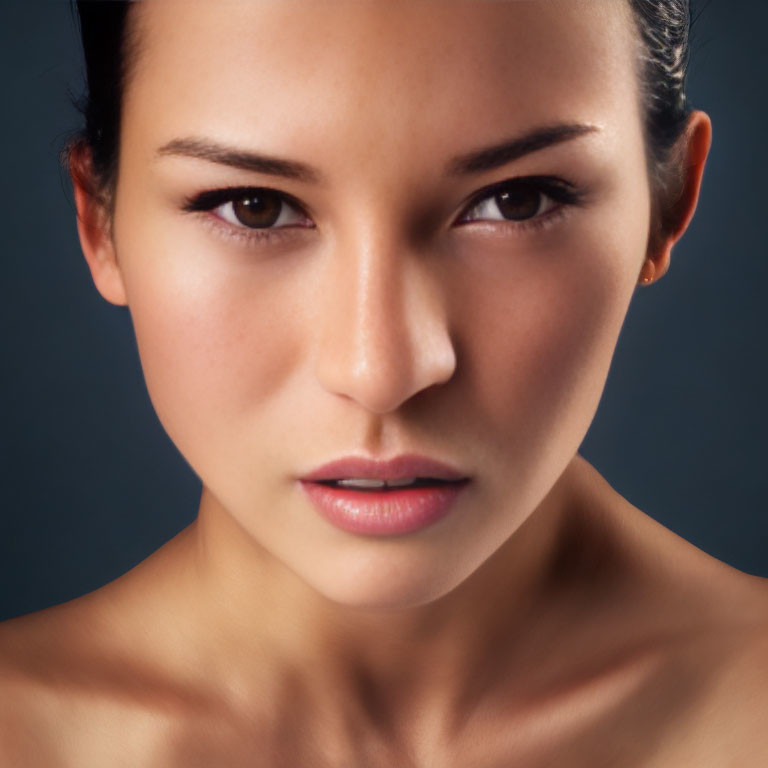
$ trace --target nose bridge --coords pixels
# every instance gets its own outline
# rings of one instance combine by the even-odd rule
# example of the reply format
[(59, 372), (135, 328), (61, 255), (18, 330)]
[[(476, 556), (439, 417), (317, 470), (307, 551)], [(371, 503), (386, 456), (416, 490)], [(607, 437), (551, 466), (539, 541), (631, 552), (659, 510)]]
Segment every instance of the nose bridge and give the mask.
[(433, 284), (419, 256), (387, 228), (362, 227), (339, 243), (330, 256), (323, 293), (325, 297), (317, 373), (322, 385), (329, 391), (353, 399), (370, 412), (383, 413), (394, 410), (419, 391), (449, 379), (455, 367), (455, 356), (437, 286)]

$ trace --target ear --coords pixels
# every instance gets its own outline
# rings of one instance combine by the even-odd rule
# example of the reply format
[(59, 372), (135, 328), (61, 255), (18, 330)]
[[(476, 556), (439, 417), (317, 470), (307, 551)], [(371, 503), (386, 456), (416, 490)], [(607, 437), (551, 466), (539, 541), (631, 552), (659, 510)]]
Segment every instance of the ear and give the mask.
[(113, 304), (123, 306), (128, 304), (120, 269), (117, 259), (111, 229), (111, 217), (106, 200), (98, 192), (98, 187), (93, 169), (91, 151), (84, 143), (78, 142), (69, 151), (69, 171), (73, 185), (74, 197), (77, 213), (77, 227), (82, 250), (90, 270), (95, 286), (103, 298)]
[(650, 239), (646, 262), (651, 262), (653, 267), (651, 271), (657, 280), (668, 270), (673, 247), (685, 232), (695, 212), (699, 197), (704, 170), (712, 138), (712, 127), (710, 118), (706, 113), (697, 110), (690, 114), (684, 133), (679, 139), (678, 152), (681, 176), (680, 194), (676, 199), (668, 201), (668, 210), (664, 212), (662, 219), (666, 224), (658, 235)]

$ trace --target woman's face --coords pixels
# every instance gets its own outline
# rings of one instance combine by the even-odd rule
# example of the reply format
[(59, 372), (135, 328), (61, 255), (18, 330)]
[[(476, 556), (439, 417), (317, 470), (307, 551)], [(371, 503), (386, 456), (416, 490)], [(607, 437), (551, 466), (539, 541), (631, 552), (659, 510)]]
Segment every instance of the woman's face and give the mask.
[[(598, 404), (617, 337), (645, 256), (651, 210), (634, 65), (636, 39), (626, 2), (565, 0), (500, 2), (268, 0), (219, 3), (159, 0), (134, 7), (139, 46), (125, 101), (113, 238), (149, 393), (163, 426), (204, 483), (204, 503), (233, 518), (252, 541), (330, 599), (352, 605), (399, 606), (422, 604), (448, 592), (480, 567), (532, 513), (575, 454)], [(410, 452), (448, 463), (470, 478), (446, 517), (416, 532), (394, 536), (363, 535), (339, 529), (320, 516), (297, 480), (320, 465), (348, 455), (387, 458)], [(456, 159), (561, 125), (583, 126), (525, 153), (486, 153), (472, 163)], [(262, 194), (263, 210), (208, 192), (235, 187), (276, 189), (283, 197)], [(261, 165), (251, 155), (276, 157), (312, 170)], [(487, 188), (513, 179), (504, 197)], [(272, 205), (274, 225), (263, 228)]]

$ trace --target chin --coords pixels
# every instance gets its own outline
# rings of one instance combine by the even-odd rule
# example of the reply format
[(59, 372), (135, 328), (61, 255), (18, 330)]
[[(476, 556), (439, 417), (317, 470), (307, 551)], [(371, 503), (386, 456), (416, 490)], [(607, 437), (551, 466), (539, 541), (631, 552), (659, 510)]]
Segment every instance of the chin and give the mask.
[[(460, 573), (455, 558), (442, 556), (437, 560), (417, 551), (412, 558), (391, 552), (373, 556), (368, 552), (345, 558), (337, 558), (332, 567), (327, 566), (308, 573), (304, 567), (298, 575), (318, 593), (336, 605), (367, 611), (393, 611), (419, 607), (437, 601), (455, 588), (475, 570), (469, 566), (466, 573)], [(446, 563), (451, 563), (451, 568), (446, 567)]]

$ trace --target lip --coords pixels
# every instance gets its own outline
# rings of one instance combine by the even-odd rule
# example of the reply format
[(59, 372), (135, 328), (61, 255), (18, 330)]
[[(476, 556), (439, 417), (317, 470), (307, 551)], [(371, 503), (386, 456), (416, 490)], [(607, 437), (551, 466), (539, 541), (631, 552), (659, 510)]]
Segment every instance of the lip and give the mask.
[[(300, 479), (301, 486), (321, 516), (337, 528), (354, 533), (376, 536), (402, 535), (424, 529), (446, 516), (454, 506), (454, 502), (471, 479), (449, 465), (409, 453), (389, 460), (374, 460), (361, 457), (347, 457), (325, 464)], [(452, 481), (449, 485), (395, 488), (386, 490), (361, 490), (323, 485), (322, 481), (350, 478), (369, 478), (383, 480), (397, 480), (412, 477), (418, 477)]]
[(426, 477), (450, 481), (455, 481), (468, 479), (466, 475), (447, 464), (414, 454), (404, 454), (388, 460), (377, 460), (354, 456), (346, 457), (324, 464), (300, 479), (304, 481), (324, 481), (348, 478), (367, 478), (385, 480), (395, 480), (413, 477)]

